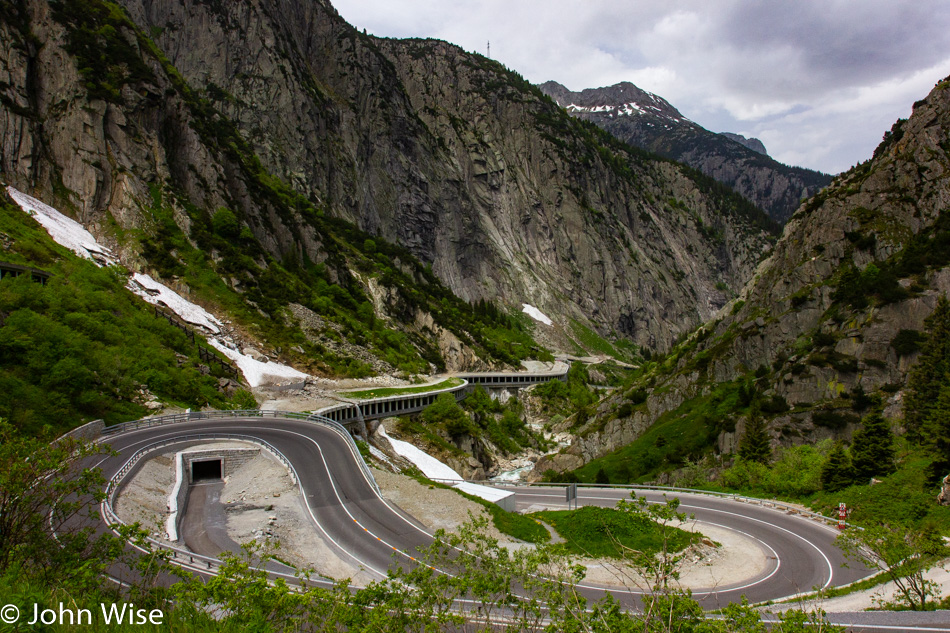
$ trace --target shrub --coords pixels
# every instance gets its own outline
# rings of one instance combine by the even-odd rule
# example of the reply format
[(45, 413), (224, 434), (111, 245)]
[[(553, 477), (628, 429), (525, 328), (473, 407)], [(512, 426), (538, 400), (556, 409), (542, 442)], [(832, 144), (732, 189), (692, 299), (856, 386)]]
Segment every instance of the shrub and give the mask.
[(435, 402), (422, 411), (420, 417), (428, 425), (444, 428), (453, 438), (468, 434), (476, 433), (476, 428), (472, 421), (466, 413), (458, 404), (452, 394), (443, 393), (436, 398)]
[(644, 389), (636, 389), (630, 393), (629, 397), (629, 401), (631, 405), (636, 406), (646, 402), (648, 395), (647, 391)]
[(816, 348), (826, 347), (834, 345), (836, 340), (833, 334), (819, 331), (815, 333), (812, 338), (813, 346)]
[(858, 420), (856, 416), (838, 411), (829, 408), (813, 411), (812, 418), (813, 424), (835, 430), (839, 430), (852, 423), (856, 423)]
[(221, 207), (214, 215), (212, 219), (212, 224), (214, 233), (226, 239), (234, 239), (240, 236), (241, 230), (241, 225), (234, 212), (227, 208)]
[(763, 413), (776, 414), (780, 414), (789, 411), (790, 407), (785, 398), (779, 395), (774, 395), (769, 398), (762, 401), (760, 405), (760, 409)]
[(836, 442), (821, 469), (821, 483), (824, 490), (832, 492), (842, 490), (854, 484), (857, 478), (849, 456), (841, 442)]
[(923, 333), (917, 330), (901, 329), (895, 337), (891, 340), (890, 346), (895, 349), (898, 356), (905, 356), (919, 351), (926, 337)]

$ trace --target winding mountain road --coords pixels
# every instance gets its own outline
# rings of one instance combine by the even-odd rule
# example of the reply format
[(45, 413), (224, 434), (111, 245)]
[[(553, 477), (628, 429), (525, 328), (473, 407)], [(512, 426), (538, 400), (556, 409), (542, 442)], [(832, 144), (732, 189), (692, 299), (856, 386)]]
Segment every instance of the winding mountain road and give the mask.
[[(294, 473), (314, 526), (339, 556), (381, 578), (392, 564), (413, 565), (417, 549), (432, 542), (432, 536), (424, 526), (381, 497), (374, 482), (343, 427), (268, 413), (268, 417), (244, 416), (198, 419), (129, 430), (104, 438), (118, 454), (106, 457), (98, 464), (106, 477), (124, 479), (134, 473), (137, 466), (128, 466), (129, 459), (147, 447), (195, 443), (197, 436), (243, 436), (263, 443), (283, 456)], [(710, 496), (677, 492), (682, 510), (694, 514), (697, 521), (710, 523), (736, 530), (758, 540), (766, 551), (771, 552), (768, 567), (754, 578), (731, 585), (694, 589), (693, 595), (709, 610), (746, 598), (752, 602), (782, 599), (818, 587), (840, 586), (868, 575), (867, 570), (856, 566), (842, 567), (844, 559), (834, 543), (836, 531), (825, 524), (765, 507)], [(515, 493), (519, 509), (534, 505), (563, 503), (564, 492), (562, 488), (506, 486)], [(581, 488), (578, 499), (581, 504), (613, 505), (630, 493), (626, 490)], [(949, 616), (946, 623), (930, 622), (921, 628), (904, 619), (899, 627), (885, 622), (858, 627), (853, 630), (949, 630), (940, 627), (950, 623)], [(636, 606), (637, 592), (610, 590), (624, 605)], [(581, 590), (594, 600), (601, 598), (607, 588), (582, 585)], [(661, 491), (637, 491), (651, 501), (662, 501)], [(115, 519), (107, 498), (102, 510), (103, 520)]]

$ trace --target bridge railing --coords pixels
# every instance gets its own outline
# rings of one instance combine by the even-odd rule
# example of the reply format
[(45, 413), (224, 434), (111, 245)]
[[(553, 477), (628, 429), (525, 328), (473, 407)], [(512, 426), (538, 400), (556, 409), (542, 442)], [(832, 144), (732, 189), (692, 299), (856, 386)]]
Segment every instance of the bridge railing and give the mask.
[(441, 393), (452, 393), (457, 401), (462, 400), (468, 393), (471, 387), (468, 381), (463, 378), (460, 384), (433, 390), (362, 399), (353, 399), (319, 409), (316, 413), (328, 417), (338, 412), (344, 412), (343, 417), (345, 422), (353, 422), (390, 416), (413, 411), (415, 407), (397, 408), (384, 412), (371, 413), (371, 406), (388, 402), (401, 403), (417, 399), (434, 401)]

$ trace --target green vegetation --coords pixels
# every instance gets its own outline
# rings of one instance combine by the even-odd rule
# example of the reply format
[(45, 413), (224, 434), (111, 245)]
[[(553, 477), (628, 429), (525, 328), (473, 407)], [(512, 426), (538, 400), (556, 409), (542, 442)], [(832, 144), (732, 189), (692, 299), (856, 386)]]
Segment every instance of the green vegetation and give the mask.
[(780, 449), (777, 460), (769, 466), (758, 462), (741, 460), (723, 472), (718, 482), (722, 489), (751, 496), (776, 497), (790, 499), (798, 499), (812, 495), (821, 489), (820, 472), (830, 447), (830, 441), (824, 441), (815, 446), (804, 445)]
[(943, 296), (932, 314), (925, 322), (928, 335), (917, 363), (909, 374), (907, 387), (905, 423), (911, 438), (920, 441), (934, 458), (929, 471), (930, 478), (934, 483), (950, 471), (950, 302)]
[(238, 408), (249, 404), (246, 396), (237, 394), (232, 402), (218, 390), (219, 365), (203, 368), (196, 348), (181, 331), (154, 315), (153, 309), (125, 288), (125, 275), (118, 270), (102, 269), (55, 244), (36, 222), (5, 199), (0, 204), (0, 231), (12, 239), (12, 246), (3, 256), (10, 261), (44, 268), (54, 275), (45, 286), (31, 281), (28, 276), (0, 279), (0, 414), (25, 433), (36, 434), (47, 425), (60, 433), (91, 419), (103, 418), (109, 424), (145, 416), (140, 390), (146, 389), (167, 403), (184, 407)]
[[(856, 309), (861, 309), (870, 305), (884, 305), (911, 297), (925, 287), (926, 281), (924, 273), (930, 269), (938, 269), (950, 263), (950, 213), (943, 211), (933, 224), (907, 240), (904, 248), (885, 260), (868, 264), (863, 271), (859, 271), (853, 266), (847, 267), (839, 274), (833, 300)], [(902, 287), (897, 281), (906, 278), (914, 279), (909, 288)]]
[[(716, 385), (710, 393), (687, 401), (675, 409), (660, 416), (655, 423), (636, 440), (612, 453), (592, 461), (570, 474), (583, 482), (593, 482), (599, 470), (603, 468), (611, 483), (636, 483), (650, 480), (659, 470), (682, 466), (689, 461), (697, 461), (711, 449), (720, 430), (735, 430), (735, 416), (748, 412), (757, 397), (756, 382), (751, 378)], [(630, 397), (638, 396), (638, 389), (630, 390)]]
[(590, 381), (588, 368), (581, 363), (573, 363), (568, 371), (566, 383), (558, 380), (552, 380), (535, 386), (532, 391), (532, 395), (539, 401), (542, 413), (550, 416), (559, 415), (566, 417), (572, 414), (576, 414), (574, 425), (576, 427), (583, 425), (589, 417), (590, 413), (588, 407), (597, 401), (597, 395), (587, 386)]
[(842, 501), (852, 510), (849, 520), (859, 525), (872, 525), (878, 523), (886, 523), (890, 525), (911, 527), (933, 524), (943, 533), (950, 533), (950, 507), (936, 505), (936, 488), (928, 484), (926, 474), (931, 461), (915, 451), (904, 454), (896, 471), (890, 475), (881, 478), (881, 482), (874, 485), (853, 485), (837, 492), (821, 491), (806, 499), (813, 508), (824, 513), (832, 513)]
[(111, 3), (64, 0), (53, 0), (51, 4), (54, 19), (61, 23), (70, 24), (65, 50), (75, 57), (90, 97), (121, 104), (124, 100), (121, 94), (123, 87), (153, 80), (155, 76), (142, 58), (137, 46), (136, 36), (127, 17), (121, 8)]
[(739, 458), (745, 461), (767, 464), (771, 458), (771, 452), (770, 439), (767, 433), (764, 421), (760, 415), (753, 414), (746, 424), (745, 432), (740, 440), (738, 454)]
[(465, 436), (476, 438), (484, 436), (504, 453), (513, 454), (529, 447), (546, 447), (548, 443), (541, 434), (534, 431), (526, 424), (522, 403), (513, 397), (504, 405), (490, 398), (483, 388), (478, 387), (459, 405), (452, 394), (440, 394), (433, 403), (420, 413), (417, 421), (401, 420), (399, 428), (402, 432), (419, 435), (423, 439), (435, 446), (460, 454), (459, 449), (445, 438), (456, 441)]
[(921, 332), (914, 330), (901, 329), (891, 342), (891, 346), (899, 356), (905, 356), (917, 352), (922, 344), (926, 339)]
[(492, 443), (506, 453), (513, 454), (530, 447), (545, 449), (551, 444), (543, 435), (531, 429), (527, 424), (522, 402), (516, 398), (511, 398), (504, 404), (491, 398), (481, 386), (477, 386), (462, 402), (462, 406), (470, 415), (475, 427), (486, 434)]
[[(658, 524), (648, 516), (629, 513), (620, 509), (586, 506), (577, 510), (567, 511), (542, 511), (533, 515), (552, 526), (565, 540), (564, 548), (572, 554), (593, 558), (626, 558), (630, 549), (655, 555), (663, 546), (663, 535)], [(678, 552), (701, 536), (675, 528), (669, 544), (670, 552)]]
[(572, 318), (570, 322), (574, 336), (581, 347), (588, 352), (607, 355), (620, 360), (626, 360), (611, 343), (602, 337), (585, 325)]
[(873, 477), (887, 475), (894, 471), (895, 449), (894, 445), (895, 439), (888, 422), (879, 413), (874, 412), (864, 419), (862, 428), (856, 431), (852, 437), (851, 451), (852, 463), (857, 481), (862, 482), (867, 482)]
[(820, 477), (822, 488), (829, 492), (837, 492), (846, 488), (855, 483), (857, 479), (850, 457), (841, 441), (835, 443), (825, 462), (822, 467)]
[(463, 383), (462, 379), (456, 378), (449, 378), (449, 379), (430, 385), (426, 385), (414, 387), (403, 387), (379, 388), (351, 391), (340, 392), (341, 395), (351, 398), (358, 399), (366, 399), (397, 395), (424, 393), (457, 386)]

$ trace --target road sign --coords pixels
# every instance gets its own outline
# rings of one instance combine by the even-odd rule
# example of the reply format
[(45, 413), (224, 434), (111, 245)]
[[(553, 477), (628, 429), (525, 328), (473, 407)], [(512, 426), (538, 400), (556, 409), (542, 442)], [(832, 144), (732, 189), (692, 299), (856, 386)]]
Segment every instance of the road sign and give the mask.
[(838, 516), (839, 517), (838, 524), (838, 529), (841, 530), (845, 529), (846, 526), (847, 510), (846, 504), (842, 502), (843, 503), (839, 503)]
[(571, 483), (566, 488), (566, 500), (569, 510), (572, 499), (574, 502), (575, 508), (576, 510), (577, 504), (576, 500), (577, 496), (577, 483)]

